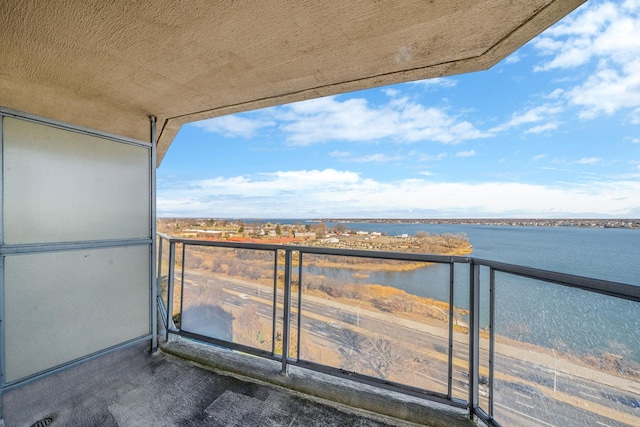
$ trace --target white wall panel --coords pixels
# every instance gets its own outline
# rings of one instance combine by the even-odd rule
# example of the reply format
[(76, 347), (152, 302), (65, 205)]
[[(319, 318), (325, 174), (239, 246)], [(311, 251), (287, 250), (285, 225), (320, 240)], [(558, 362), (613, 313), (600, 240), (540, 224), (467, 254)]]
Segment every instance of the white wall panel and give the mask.
[(4, 244), (45, 243), (150, 237), (150, 179), (149, 174), (150, 148), (117, 142), (112, 140), (60, 129), (15, 118), (4, 117), (3, 144)]
[(5, 325), (6, 381), (11, 382), (37, 373), (150, 333), (149, 293), (150, 245), (119, 247), (13, 255), (7, 256), (5, 260)]

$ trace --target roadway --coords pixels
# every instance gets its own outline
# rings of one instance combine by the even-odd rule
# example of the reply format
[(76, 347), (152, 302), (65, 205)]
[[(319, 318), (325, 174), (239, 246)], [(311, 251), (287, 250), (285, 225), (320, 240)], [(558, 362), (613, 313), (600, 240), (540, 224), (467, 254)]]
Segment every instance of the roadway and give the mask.
[[(563, 373), (551, 367), (502, 355), (496, 354), (495, 368), (494, 415), (497, 420), (506, 420), (502, 424), (556, 426), (583, 425), (587, 419), (595, 426), (612, 427), (634, 425), (640, 425), (640, 395)], [(350, 329), (366, 336), (374, 334), (389, 337), (413, 348), (420, 348), (428, 358), (428, 369), (416, 372), (417, 376), (439, 384), (440, 388), (430, 390), (447, 394), (447, 371), (448, 327), (439, 328), (443, 333), (429, 329), (432, 333), (411, 327), (390, 315), (383, 315), (360, 308), (314, 297), (303, 296), (303, 313), (299, 320), (303, 332), (301, 339), (313, 339), (318, 343), (337, 350), (345, 346), (343, 330)], [(195, 273), (185, 273), (185, 286), (216, 286), (224, 289), (224, 304), (240, 308), (250, 302), (255, 304), (259, 315), (270, 320), (273, 314), (273, 289), (262, 285), (231, 278), (223, 278)], [(464, 343), (454, 341), (453, 396), (467, 400), (468, 384), (468, 353)], [(480, 356), (481, 374), (488, 372), (488, 354), (487, 349), (481, 349)], [(297, 327), (298, 314), (296, 294), (292, 299), (292, 327)], [(487, 410), (487, 385), (480, 384), (480, 405)], [(276, 300), (277, 316), (282, 319), (283, 292), (278, 292)]]

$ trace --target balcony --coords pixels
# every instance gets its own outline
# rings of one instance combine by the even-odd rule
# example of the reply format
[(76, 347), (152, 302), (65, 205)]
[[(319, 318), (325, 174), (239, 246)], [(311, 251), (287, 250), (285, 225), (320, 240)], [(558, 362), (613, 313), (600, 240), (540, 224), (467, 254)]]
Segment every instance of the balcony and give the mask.
[[(490, 425), (640, 425), (640, 325), (637, 320), (640, 287), (504, 264), (475, 258), (192, 240), (158, 236), (158, 299), (166, 342), (162, 350), (234, 372), (355, 407), (427, 425), (434, 414), (447, 415), (445, 425), (455, 425), (461, 413)], [(420, 286), (412, 292), (396, 291), (390, 285), (398, 271)], [(424, 403), (407, 412), (398, 396)], [(200, 347), (192, 342), (213, 344)]]
[[(2, 9), (0, 80), (1, 211), (0, 234), (0, 424), (15, 425), (155, 425), (196, 424), (196, 418), (175, 418), (191, 408), (210, 425), (230, 425), (205, 412), (216, 395), (176, 394), (174, 389), (197, 391), (200, 379), (185, 377), (196, 368), (165, 355), (171, 351), (292, 388), (337, 399), (347, 404), (433, 425), (466, 424), (460, 414), (506, 425), (533, 415), (511, 413), (503, 394), (548, 395), (549, 370), (553, 363), (553, 400), (571, 408), (582, 403), (564, 383), (586, 369), (605, 389), (596, 410), (578, 409), (586, 417), (605, 416), (637, 425), (633, 406), (637, 401), (637, 324), (627, 324), (605, 352), (573, 360), (574, 341), (552, 347), (534, 343), (518, 360), (522, 368), (546, 370), (547, 380), (504, 373), (514, 340), (526, 344), (531, 332), (503, 317), (505, 289), (527, 292), (511, 284), (512, 278), (527, 277), (539, 291), (575, 288), (578, 298), (593, 297), (624, 311), (637, 308), (637, 288), (459, 258), (321, 251), (289, 247), (202, 245), (195, 241), (163, 239), (160, 272), (156, 278), (156, 169), (183, 123), (360, 89), (480, 70), (491, 67), (584, 2), (580, 0), (437, 2), (396, 2), (392, 8), (367, 1), (307, 3), (163, 2), (150, 9), (146, 3), (115, 0), (96, 7), (81, 1), (41, 2), (8, 0)], [(365, 299), (362, 293), (331, 295), (342, 291), (307, 268), (329, 256), (420, 265), (413, 272), (438, 272), (441, 277), (422, 286), (442, 292), (431, 304), (417, 298), (410, 313), (397, 312), (398, 301)], [(202, 268), (191, 264), (213, 250), (245, 253), (245, 264), (230, 272), (228, 263)], [(140, 346), (157, 349), (158, 302), (165, 326), (163, 352), (148, 357)], [(226, 401), (230, 419), (240, 423), (238, 399)], [(350, 267), (336, 269), (349, 279), (369, 274)], [(243, 330), (235, 320), (241, 316), (258, 330)], [(329, 419), (328, 424), (354, 424), (349, 417)], [(579, 312), (573, 325), (596, 324), (598, 319), (580, 320)], [(392, 361), (368, 356), (382, 356), (397, 353)], [(259, 386), (235, 384), (245, 391)], [(279, 420), (290, 426), (296, 417)], [(542, 401), (526, 404), (536, 410)], [(607, 342), (607, 330), (597, 332)], [(526, 359), (538, 351), (538, 361)], [(245, 287), (234, 290), (226, 282)], [(271, 262), (270, 273), (260, 272)]]

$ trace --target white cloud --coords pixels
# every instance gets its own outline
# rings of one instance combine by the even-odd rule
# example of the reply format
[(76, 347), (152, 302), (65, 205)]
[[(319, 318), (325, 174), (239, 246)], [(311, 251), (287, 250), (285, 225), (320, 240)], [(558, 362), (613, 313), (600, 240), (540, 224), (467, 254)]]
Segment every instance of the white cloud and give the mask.
[(447, 153), (438, 153), (440, 154), (432, 155), (428, 154), (422, 155), (419, 157), (419, 161), (439, 161), (444, 159), (448, 156)]
[[(567, 18), (547, 31), (533, 42), (533, 46), (542, 54), (551, 58), (535, 68), (538, 72), (556, 69), (569, 69), (587, 65), (592, 59), (596, 62), (593, 70), (584, 81), (563, 93), (568, 102), (581, 108), (580, 117), (584, 119), (592, 119), (602, 114), (611, 115), (622, 109), (633, 109), (640, 106), (640, 2), (631, 0), (623, 2), (605, 2), (588, 4), (572, 17)], [(636, 116), (632, 114), (632, 121), (636, 122)]]
[(307, 145), (332, 141), (363, 142), (376, 141), (387, 138), (397, 142), (411, 143), (421, 141), (431, 141), (449, 144), (491, 136), (477, 129), (470, 123), (450, 115), (444, 110), (411, 102), (404, 98), (391, 100), (387, 105), (371, 106), (365, 98), (353, 98), (341, 101), (336, 97), (327, 97), (292, 104), (277, 108), (276, 118), (284, 122), (280, 128), (286, 135), (286, 142), (292, 145)]
[(390, 156), (386, 154), (382, 153), (373, 154), (359, 157), (352, 159), (353, 162), (361, 163), (365, 163), (372, 162), (380, 163), (398, 160), (400, 160), (403, 158), (399, 156)]
[(428, 171), (423, 171), (419, 172), (420, 175), (427, 176), (434, 176), (435, 174), (435, 173)]
[[(601, 114), (611, 115), (621, 109), (630, 109), (640, 105), (640, 58), (625, 64), (620, 70), (612, 67), (602, 67), (579, 86), (575, 87), (568, 92), (569, 102), (584, 108), (579, 117), (586, 119), (594, 118)], [(636, 35), (640, 38), (640, 32)]]
[(453, 78), (449, 77), (440, 77), (436, 78), (427, 79), (411, 82), (411, 84), (420, 85), (428, 88), (441, 87), (447, 88), (450, 87), (455, 87), (458, 81)]
[(349, 157), (351, 154), (349, 152), (343, 151), (333, 151), (329, 153), (330, 158), (331, 157), (335, 157), (340, 158)]
[(590, 157), (586, 158), (582, 158), (574, 162), (571, 163), (576, 164), (581, 164), (583, 165), (594, 164), (598, 163), (602, 161), (602, 159), (598, 157)]
[[(566, 169), (553, 167), (541, 167), (538, 169), (545, 170), (549, 170), (567, 172), (571, 172), (571, 170), (570, 169)], [(553, 163), (558, 163), (554, 161), (553, 161)]]
[(636, 144), (640, 144), (640, 138), (633, 138), (632, 141), (632, 143)]
[(296, 217), (333, 216), (379, 217), (384, 216), (425, 216), (425, 212), (454, 213), (463, 216), (481, 216), (488, 213), (509, 215), (515, 213), (527, 216), (541, 216), (593, 214), (624, 217), (640, 205), (640, 182), (636, 180), (622, 180), (606, 182), (586, 181), (575, 185), (537, 185), (521, 183), (484, 182), (476, 183), (454, 182), (435, 182), (422, 179), (405, 179), (386, 183), (364, 178), (353, 172), (328, 169), (322, 170), (283, 171), (250, 177), (217, 178), (180, 185), (180, 189), (159, 188), (158, 211), (160, 216)]
[(544, 104), (544, 105), (533, 107), (527, 110), (513, 114), (510, 120), (489, 130), (491, 132), (500, 132), (504, 131), (527, 124), (536, 123), (547, 120), (562, 112), (562, 107), (555, 104)]
[(262, 128), (275, 126), (275, 122), (271, 120), (251, 119), (237, 115), (229, 115), (195, 122), (188, 125), (201, 128), (209, 132), (222, 134), (227, 137), (236, 137), (251, 138)]
[(559, 125), (557, 122), (552, 122), (541, 125), (535, 126), (526, 130), (524, 133), (529, 133), (538, 134), (546, 132), (557, 129)]
[(518, 52), (515, 52), (507, 57), (504, 61), (505, 64), (513, 64), (518, 62), (521, 60), (520, 56)]
[(548, 95), (547, 94), (547, 98), (552, 99), (556, 99), (560, 98), (563, 95), (565, 91), (563, 89), (559, 88), (558, 88), (554, 90)]
[(620, 19), (618, 5), (610, 2), (606, 2), (599, 4), (588, 4), (574, 15), (564, 19), (533, 41), (533, 45), (544, 54), (552, 57), (550, 61), (536, 67), (536, 71), (544, 71), (556, 68), (573, 68), (587, 63), (593, 55), (599, 54), (596, 46), (604, 47), (605, 43), (599, 39), (606, 31), (612, 23)]
[(471, 157), (476, 155), (476, 153), (474, 150), (470, 150), (468, 151), (461, 151), (456, 153), (455, 156), (458, 157)]
[(540, 154), (535, 156), (531, 159), (534, 161), (538, 161), (543, 159), (547, 157), (547, 155), (545, 154)]
[(640, 160), (632, 160), (627, 163), (634, 166), (637, 171), (633, 170), (630, 172), (615, 174), (610, 176), (611, 179), (622, 180), (640, 180)]

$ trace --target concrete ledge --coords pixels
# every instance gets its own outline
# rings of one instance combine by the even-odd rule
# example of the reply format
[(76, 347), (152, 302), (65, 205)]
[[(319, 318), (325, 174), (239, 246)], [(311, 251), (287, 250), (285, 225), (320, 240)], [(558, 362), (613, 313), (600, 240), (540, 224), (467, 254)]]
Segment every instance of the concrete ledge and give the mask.
[(182, 338), (178, 336), (171, 336), (170, 340), (161, 344), (162, 351), (175, 356), (193, 361), (209, 368), (276, 385), (337, 404), (421, 425), (436, 427), (466, 427), (479, 425), (467, 417), (466, 410), (356, 382), (295, 366), (289, 366), (289, 374), (285, 376), (281, 374), (281, 364), (275, 361), (252, 356)]

